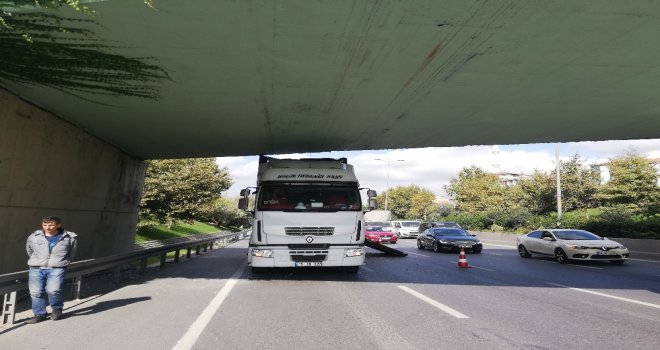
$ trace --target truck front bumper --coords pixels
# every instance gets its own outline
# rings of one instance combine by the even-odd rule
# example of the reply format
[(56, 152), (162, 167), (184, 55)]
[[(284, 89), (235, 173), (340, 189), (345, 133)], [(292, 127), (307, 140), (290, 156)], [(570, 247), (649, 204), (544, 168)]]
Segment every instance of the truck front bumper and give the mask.
[(365, 250), (363, 246), (332, 246), (326, 249), (290, 249), (285, 246), (257, 246), (248, 248), (248, 264), (253, 267), (286, 267), (309, 266), (359, 266), (364, 264), (365, 256)]

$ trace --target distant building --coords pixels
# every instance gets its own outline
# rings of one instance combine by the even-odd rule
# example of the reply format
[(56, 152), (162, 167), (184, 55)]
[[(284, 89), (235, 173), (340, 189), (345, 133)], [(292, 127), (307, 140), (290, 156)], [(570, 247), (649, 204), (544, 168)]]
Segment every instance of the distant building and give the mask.
[[(592, 165), (591, 164), (591, 168), (596, 171), (600, 174), (600, 185), (604, 184), (610, 181), (611, 177), (609, 167), (610, 162), (597, 163)], [(660, 174), (660, 163), (660, 158), (652, 158), (647, 160), (648, 163), (652, 164), (658, 174)], [(657, 183), (660, 187), (660, 175), (658, 175)]]
[(516, 185), (520, 180), (529, 178), (530, 176), (522, 173), (504, 172), (501, 172), (497, 173), (492, 173), (497, 176), (500, 184), (505, 187), (510, 187)]
[(445, 197), (440, 196), (436, 196), (433, 202), (439, 205), (439, 206), (450, 207), (455, 207), (455, 202), (453, 199)]

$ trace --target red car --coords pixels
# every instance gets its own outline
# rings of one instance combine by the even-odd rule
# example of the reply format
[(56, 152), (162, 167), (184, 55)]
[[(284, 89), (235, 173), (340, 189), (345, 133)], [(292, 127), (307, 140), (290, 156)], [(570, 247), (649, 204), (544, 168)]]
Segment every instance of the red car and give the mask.
[(369, 226), (366, 227), (365, 238), (373, 242), (380, 243), (388, 243), (395, 244), (398, 238), (395, 233), (382, 227)]

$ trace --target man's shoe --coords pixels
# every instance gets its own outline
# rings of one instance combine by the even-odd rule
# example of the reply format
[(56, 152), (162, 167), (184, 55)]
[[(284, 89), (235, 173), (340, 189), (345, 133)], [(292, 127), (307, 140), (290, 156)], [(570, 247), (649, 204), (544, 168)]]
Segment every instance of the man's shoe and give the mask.
[(35, 324), (43, 321), (46, 320), (47, 316), (45, 314), (43, 315), (36, 315), (28, 320), (27, 323), (30, 324)]
[(60, 308), (53, 308), (52, 312), (51, 319), (52, 320), (54, 321), (62, 318), (62, 309)]

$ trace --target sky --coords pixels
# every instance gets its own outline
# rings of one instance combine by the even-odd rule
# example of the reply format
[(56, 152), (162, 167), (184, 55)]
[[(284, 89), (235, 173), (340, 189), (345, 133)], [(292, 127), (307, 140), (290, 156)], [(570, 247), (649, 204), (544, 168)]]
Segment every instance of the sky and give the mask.
[[(353, 164), (361, 187), (368, 187), (381, 193), (389, 187), (416, 185), (430, 190), (443, 199), (447, 197), (444, 186), (464, 168), (474, 165), (490, 172), (508, 172), (530, 174), (536, 170), (549, 171), (555, 169), (556, 147), (559, 146), (560, 160), (564, 161), (577, 154), (589, 165), (604, 162), (624, 155), (632, 151), (648, 158), (660, 158), (660, 138), (646, 140), (625, 140), (590, 142), (556, 143), (512, 145), (480, 146), (423, 148), (387, 150), (345, 151), (280, 155), (268, 155), (280, 158), (337, 158), (346, 157), (349, 164)], [(242, 188), (256, 185), (258, 156), (216, 158), (220, 167), (226, 167), (234, 183), (231, 188), (222, 193), (223, 197), (237, 197)]]

